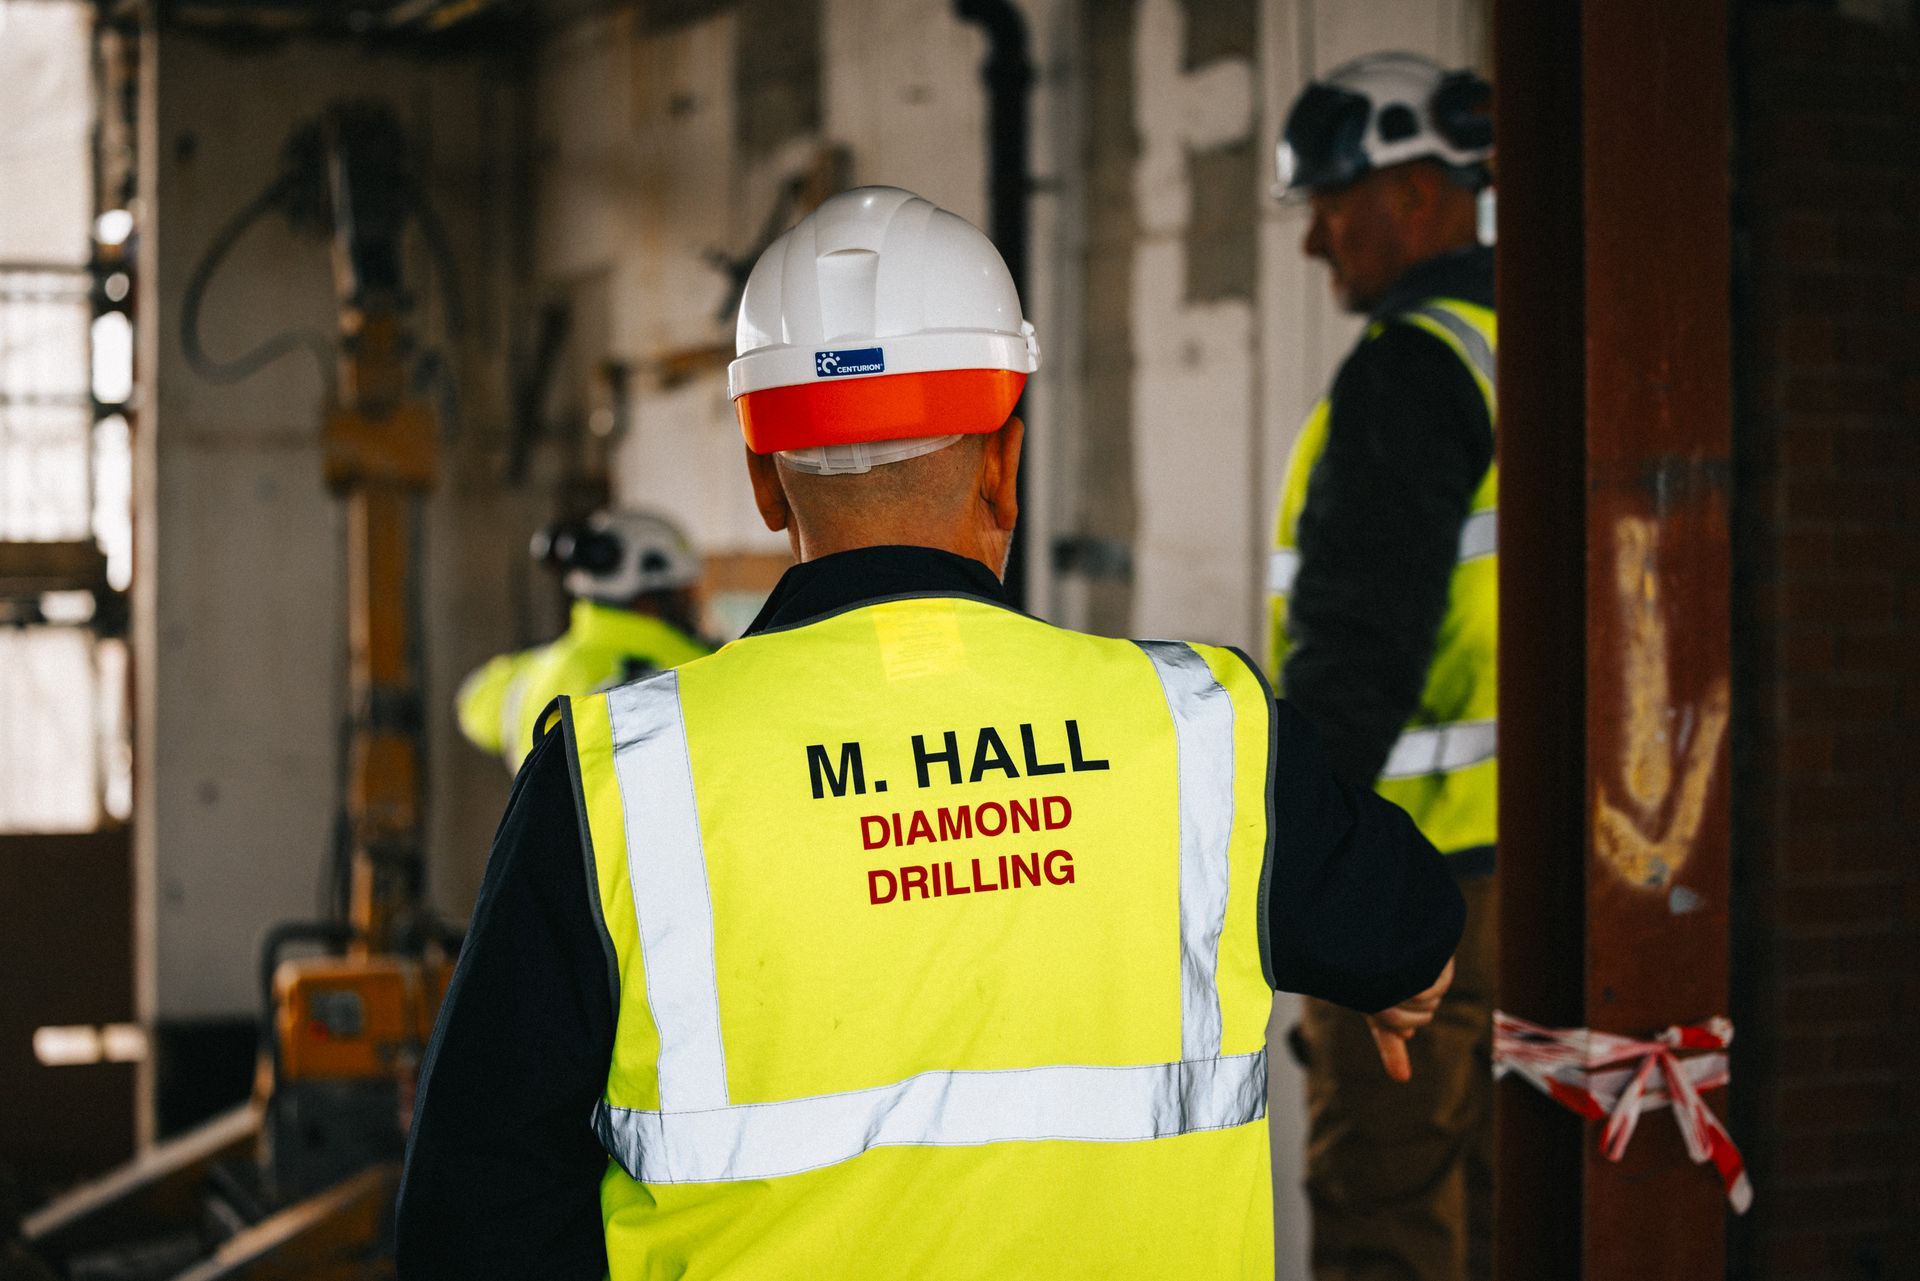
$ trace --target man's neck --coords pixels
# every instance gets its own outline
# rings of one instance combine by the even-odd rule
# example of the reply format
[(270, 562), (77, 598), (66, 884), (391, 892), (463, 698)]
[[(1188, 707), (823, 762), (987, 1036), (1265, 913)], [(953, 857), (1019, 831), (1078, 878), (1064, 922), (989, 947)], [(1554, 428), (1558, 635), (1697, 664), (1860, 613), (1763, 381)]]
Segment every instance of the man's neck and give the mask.
[(915, 595), (964, 595), (1004, 603), (1003, 585), (979, 561), (912, 544), (861, 548), (823, 558), (788, 569), (747, 631), (749, 635), (772, 628), (793, 626), (873, 600)]
[(841, 552), (881, 546), (915, 546), (946, 552), (978, 562), (998, 577), (1003, 577), (1004, 539), (996, 540), (1001, 546), (988, 547), (980, 536), (970, 530), (929, 531), (923, 528), (903, 529), (818, 530), (793, 527), (791, 540), (797, 562), (805, 563)]
[(1437, 252), (1409, 265), (1366, 310), (1366, 314), (1376, 319), (1389, 317), (1434, 295), (1436, 288), (1445, 289), (1450, 281), (1457, 287), (1461, 273), (1472, 274), (1476, 253), (1485, 249), (1475, 241), (1468, 241)]

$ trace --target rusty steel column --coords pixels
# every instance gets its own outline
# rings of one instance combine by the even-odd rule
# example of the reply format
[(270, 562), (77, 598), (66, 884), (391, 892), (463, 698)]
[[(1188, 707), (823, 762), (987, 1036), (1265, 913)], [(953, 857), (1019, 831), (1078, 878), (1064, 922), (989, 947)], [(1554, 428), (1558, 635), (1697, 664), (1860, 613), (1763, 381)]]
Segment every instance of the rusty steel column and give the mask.
[[(1501, 141), (1502, 786), (1503, 1008), (1534, 1020), (1640, 1036), (1726, 1012), (1728, 973), (1729, 484), (1731, 440), (1728, 36), (1724, 1), (1598, 0), (1560, 7), (1501, 0), (1496, 11)], [(1643, 1122), (1618, 1165), (1598, 1154), (1598, 1130), (1511, 1082), (1500, 1089), (1499, 1259), (1504, 1277), (1714, 1278), (1724, 1271), (1725, 1198), (1713, 1172), (1691, 1164), (1669, 1115)]]
[[(1549, 1026), (1584, 1023), (1583, 985), (1586, 923), (1582, 854), (1585, 843), (1585, 362), (1579, 6), (1522, 0), (1496, 0), (1494, 53), (1499, 235), (1497, 270), (1500, 509), (1500, 778), (1499, 782), (1500, 1007)], [(1525, 1086), (1509, 1081), (1496, 1091), (1495, 1270), (1506, 1281), (1578, 1277), (1583, 1135), (1579, 1120)]]
[[(1727, 1012), (1729, 901), (1730, 493), (1731, 439), (1729, 47), (1724, 0), (1588, 0), (1583, 7), (1588, 462), (1588, 797), (1592, 820), (1588, 857), (1586, 1001), (1590, 1026), (1642, 1034)], [(1643, 1125), (1617, 1166), (1587, 1147), (1584, 1246), (1589, 1277), (1715, 1278), (1723, 1273), (1726, 1203), (1716, 1176), (1690, 1164), (1675, 1125)]]

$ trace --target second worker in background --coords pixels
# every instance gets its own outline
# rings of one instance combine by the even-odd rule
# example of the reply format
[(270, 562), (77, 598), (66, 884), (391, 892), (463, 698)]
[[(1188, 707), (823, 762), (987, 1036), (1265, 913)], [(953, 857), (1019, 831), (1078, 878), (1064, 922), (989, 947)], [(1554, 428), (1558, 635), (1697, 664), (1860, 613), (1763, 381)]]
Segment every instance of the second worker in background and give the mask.
[(1388, 1080), (1361, 1017), (1316, 999), (1305, 1000), (1301, 1031), (1310, 1099), (1309, 1180), (1315, 1281), (1448, 1281), (1490, 1274), (1491, 1012), (1495, 982), (1496, 616), (1494, 255), (1477, 240), (1479, 194), (1489, 185), (1493, 144), (1487, 82), (1407, 54), (1374, 54), (1345, 65), (1309, 85), (1292, 106), (1277, 150), (1281, 197), (1311, 206), (1304, 253), (1327, 263), (1339, 303), (1369, 324), (1297, 437), (1283, 486), (1271, 569), (1273, 672), (1284, 696), (1314, 723), (1342, 782), (1376, 790), (1406, 809), (1450, 863), (1469, 909), (1454, 982), (1428, 1037), (1412, 1043), (1412, 1081)]
[(533, 540), (533, 559), (561, 571), (563, 587), (572, 599), (567, 631), (549, 644), (493, 658), (468, 675), (455, 695), (461, 732), (479, 749), (502, 757), (510, 772), (516, 772), (537, 737), (538, 719), (557, 695), (584, 695), (685, 663), (710, 651), (695, 635), (693, 589), (701, 575), (700, 557), (677, 526), (651, 513), (616, 508), (595, 513), (584, 520), (562, 521), (541, 531)]

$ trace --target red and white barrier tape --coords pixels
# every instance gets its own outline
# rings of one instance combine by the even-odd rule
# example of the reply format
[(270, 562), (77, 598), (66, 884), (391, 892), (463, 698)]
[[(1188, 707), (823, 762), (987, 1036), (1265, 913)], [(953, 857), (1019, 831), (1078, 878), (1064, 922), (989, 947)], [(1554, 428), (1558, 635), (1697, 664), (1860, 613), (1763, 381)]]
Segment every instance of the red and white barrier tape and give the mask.
[[(1495, 1011), (1495, 1078), (1514, 1072), (1570, 1110), (1592, 1120), (1605, 1120), (1601, 1149), (1610, 1160), (1620, 1161), (1643, 1111), (1672, 1106), (1689, 1154), (1695, 1163), (1711, 1162), (1718, 1171), (1734, 1211), (1745, 1214), (1754, 1196), (1740, 1152), (1723, 1126), (1701, 1099), (1700, 1091), (1727, 1084), (1730, 1072), (1725, 1051), (1733, 1036), (1732, 1022), (1720, 1016), (1698, 1024), (1669, 1027), (1654, 1040), (1643, 1040), (1582, 1028), (1554, 1029)], [(1679, 1050), (1711, 1051), (1685, 1060), (1676, 1057)]]

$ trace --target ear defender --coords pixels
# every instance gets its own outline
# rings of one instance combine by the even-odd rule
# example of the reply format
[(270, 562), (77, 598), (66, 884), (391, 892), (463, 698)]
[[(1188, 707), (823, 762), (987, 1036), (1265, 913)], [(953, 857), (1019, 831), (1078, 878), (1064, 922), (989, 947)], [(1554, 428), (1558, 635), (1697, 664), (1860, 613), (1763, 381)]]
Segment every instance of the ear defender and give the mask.
[(1452, 71), (1445, 76), (1434, 93), (1430, 109), (1435, 128), (1450, 145), (1461, 151), (1481, 151), (1493, 145), (1492, 90), (1488, 83), (1470, 71)]

